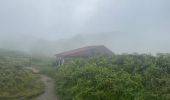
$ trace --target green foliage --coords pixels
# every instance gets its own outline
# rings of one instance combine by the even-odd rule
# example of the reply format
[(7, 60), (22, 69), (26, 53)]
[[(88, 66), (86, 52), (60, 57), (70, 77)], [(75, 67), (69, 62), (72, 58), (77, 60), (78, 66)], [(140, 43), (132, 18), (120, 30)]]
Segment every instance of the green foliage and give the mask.
[(0, 59), (0, 100), (28, 100), (28, 99), (40, 94), (41, 93), (44, 91), (44, 84), (40, 80), (39, 75), (36, 74), (31, 71), (24, 68), (22, 67), (29, 62), (25, 59), (20, 59), (21, 57), (20, 55), (11, 55), (7, 53), (6, 56), (1, 54)]
[(40, 57), (34, 57), (32, 60), (32, 66), (33, 66), (38, 69), (39, 69), (40, 73), (54, 78), (56, 70), (56, 66), (53, 65), (55, 65), (55, 61), (54, 60), (56, 59), (51, 58), (47, 58), (43, 57), (39, 58)]
[(143, 54), (139, 55), (140, 54), (124, 54), (122, 55), (114, 55), (110, 58), (106, 57), (94, 57), (87, 59), (76, 59), (72, 60), (65, 64), (61, 66), (59, 66), (56, 72), (56, 90), (58, 94), (61, 98), (61, 100), (170, 100), (170, 54), (159, 54), (155, 56)]
[(1, 65), (0, 70), (0, 100), (8, 100), (20, 98), (24, 99), (29, 98), (33, 96), (37, 95), (42, 92), (43, 92), (43, 83), (39, 80), (38, 76), (29, 71), (25, 70), (21, 68), (15, 67), (6, 67), (8, 66), (2, 67)]

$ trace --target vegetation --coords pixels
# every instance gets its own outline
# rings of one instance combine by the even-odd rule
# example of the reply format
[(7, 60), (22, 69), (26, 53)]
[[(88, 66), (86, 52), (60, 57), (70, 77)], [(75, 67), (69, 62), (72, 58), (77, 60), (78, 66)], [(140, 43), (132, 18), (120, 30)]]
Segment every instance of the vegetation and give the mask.
[(82, 58), (72, 59), (61, 66), (53, 66), (54, 59), (42, 57), (32, 57), (31, 59), (26, 55), (21, 54), (17, 53), (12, 53), (4, 52), (0, 54), (0, 100), (17, 100), (19, 99), (26, 100), (39, 94), (43, 92), (44, 88), (43, 83), (39, 80), (39, 76), (31, 71), (24, 69), (23, 65), (24, 66), (35, 66), (40, 69), (41, 69), (41, 73), (48, 75), (56, 80), (56, 93), (60, 96), (60, 100), (170, 100), (170, 54), (158, 54), (154, 56), (147, 54), (130, 54), (114, 55), (111, 57), (99, 56), (87, 58)]
[(99, 57), (92, 57), (88, 59), (76, 59), (72, 60), (65, 64), (61, 66), (59, 66), (55, 73), (56, 85), (56, 90), (58, 94), (61, 98), (61, 100), (170, 100), (170, 54), (158, 54), (155, 56), (144, 54), (138, 55), (140, 54), (124, 54), (122, 55), (114, 55), (110, 58), (101, 56)]
[(26, 100), (31, 98), (37, 95), (38, 95), (44, 91), (44, 85), (40, 80), (38, 75), (34, 73), (30, 70), (25, 69), (24, 66), (28, 66), (29, 64), (29, 58), (25, 55), (20, 54), (18, 53), (12, 52), (0, 51), (0, 100)]

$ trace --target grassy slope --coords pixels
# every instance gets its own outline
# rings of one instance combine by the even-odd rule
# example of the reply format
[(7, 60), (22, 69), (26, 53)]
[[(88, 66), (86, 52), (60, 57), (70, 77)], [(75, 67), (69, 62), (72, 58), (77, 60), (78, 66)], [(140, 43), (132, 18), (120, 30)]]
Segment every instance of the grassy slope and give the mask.
[(27, 100), (27, 99), (37, 95), (43, 92), (44, 88), (44, 87), (43, 83), (39, 80), (39, 75), (35, 74), (31, 71), (27, 70), (23, 68), (24, 66), (29, 65), (29, 56), (23, 53), (12, 51), (4, 50), (0, 50), (0, 100), (2, 99), (5, 100), (14, 100), (20, 98)]

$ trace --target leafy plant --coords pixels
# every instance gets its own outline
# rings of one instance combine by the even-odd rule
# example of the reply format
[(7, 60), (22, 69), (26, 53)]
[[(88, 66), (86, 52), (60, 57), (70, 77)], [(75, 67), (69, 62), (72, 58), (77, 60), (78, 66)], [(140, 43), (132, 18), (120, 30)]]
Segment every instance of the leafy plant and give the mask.
[(169, 54), (163, 54), (155, 56), (144, 54), (138, 55), (140, 54), (124, 54), (122, 55), (114, 55), (110, 58), (101, 56), (99, 57), (93, 57), (86, 59), (74, 59), (63, 65), (58, 67), (56, 71), (56, 90), (61, 99), (66, 100), (170, 100), (170, 78), (169, 74), (170, 62), (170, 58)]

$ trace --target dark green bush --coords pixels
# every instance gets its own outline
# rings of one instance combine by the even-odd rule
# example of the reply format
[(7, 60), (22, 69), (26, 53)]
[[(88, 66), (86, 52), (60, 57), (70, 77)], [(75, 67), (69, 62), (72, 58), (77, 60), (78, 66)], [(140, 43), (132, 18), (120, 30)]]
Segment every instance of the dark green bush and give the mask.
[(170, 54), (160, 54), (156, 56), (148, 55), (144, 54), (140, 55), (136, 54), (124, 54), (122, 55), (115, 55), (111, 58), (103, 57), (94, 57), (87, 59), (79, 59), (73, 60), (61, 66), (57, 69), (56, 76), (56, 89), (59, 96), (64, 100), (170, 100), (170, 78), (169, 74), (170, 64)]

